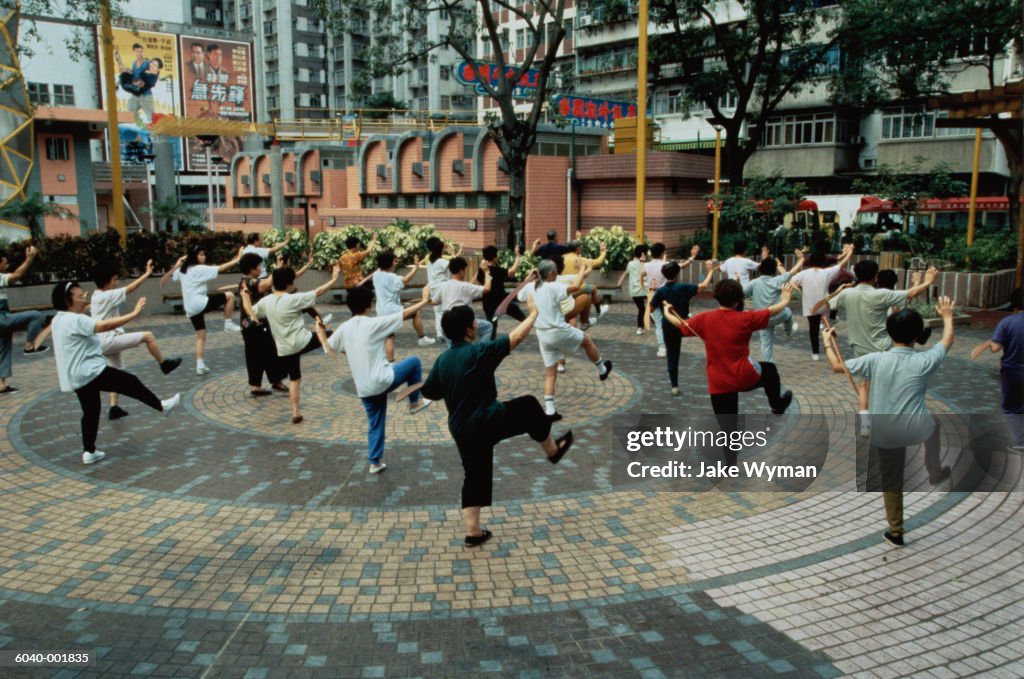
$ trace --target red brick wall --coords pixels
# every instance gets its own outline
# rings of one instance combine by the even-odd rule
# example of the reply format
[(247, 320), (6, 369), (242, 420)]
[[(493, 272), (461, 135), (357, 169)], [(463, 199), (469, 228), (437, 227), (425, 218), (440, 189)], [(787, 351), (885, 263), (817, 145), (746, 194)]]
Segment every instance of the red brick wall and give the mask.
[[(429, 193), (431, 168), (429, 162), (424, 162), (423, 153), (423, 140), (418, 137), (413, 137), (405, 141), (399, 151), (398, 156), (398, 167), (401, 174), (401, 193)], [(416, 176), (412, 171), (412, 163), (423, 162), (423, 177)]]
[[(545, 239), (545, 235), (549, 229), (555, 229), (561, 234), (565, 234), (566, 216), (566, 173), (572, 161), (567, 157), (553, 157), (531, 156), (528, 161), (526, 175), (526, 202), (525, 221), (526, 243), (530, 243), (537, 238)], [(559, 242), (564, 242), (564, 236), (559, 238)]]
[(498, 170), (498, 160), (501, 156), (500, 152), (494, 142), (490, 140), (486, 140), (483, 145), (480, 153), (483, 173), (483, 191), (488, 192), (507, 190), (509, 185), (509, 179), (508, 175)]
[[(323, 195), (322, 186), (320, 182), (313, 182), (310, 176), (312, 172), (320, 170), (320, 159), (318, 151), (314, 151), (305, 155), (302, 162), (301, 172), (303, 177), (304, 195), (312, 197), (319, 197)], [(324, 174), (321, 170), (321, 182)]]
[[(323, 186), (322, 191), (322, 198), (320, 204), (322, 209), (327, 207), (342, 208), (348, 207), (349, 173), (346, 169), (331, 169), (323, 168), (322, 173)], [(355, 168), (351, 174), (356, 174)]]
[[(439, 187), (442, 192), (465, 192), (471, 190), (472, 182), (472, 159), (463, 158), (464, 134), (458, 133), (447, 137), (443, 140), (437, 154), (438, 167), (430, 169), (439, 173)], [(464, 159), (464, 173), (460, 176), (452, 171), (452, 160)]]
[[(391, 174), (393, 170), (387, 160), (387, 149), (384, 141), (378, 141), (370, 144), (365, 156), (365, 164), (364, 168), (367, 193), (374, 194), (391, 194)], [(387, 165), (387, 178), (377, 177), (377, 165)]]
[(270, 175), (270, 168), (269, 155), (261, 155), (256, 160), (254, 164), (254, 170), (252, 174), (252, 178), (253, 196), (266, 196), (271, 196), (270, 185), (263, 182), (263, 174)]
[[(237, 177), (238, 193), (238, 198), (247, 198), (253, 196), (253, 187), (251, 183), (247, 186), (243, 184), (241, 179), (243, 176), (250, 176), (251, 161), (249, 157), (243, 156), (236, 166), (235, 177)], [(250, 182), (252, 182), (251, 175)]]
[[(77, 195), (77, 179), (75, 168), (74, 139), (72, 135), (49, 135), (39, 134), (37, 140), (37, 157), (39, 164), (41, 184), (41, 192), (44, 196), (49, 195)], [(68, 151), (68, 160), (64, 161), (52, 160), (46, 160), (46, 140), (60, 138), (66, 140)], [(78, 235), (79, 231), (76, 223), (74, 235)], [(58, 175), (64, 175), (64, 181), (58, 180)]]
[[(48, 236), (64, 235), (75, 236), (81, 236), (81, 226), (77, 219), (67, 218), (63, 219), (56, 216), (48, 216), (44, 216), (44, 233)], [(63, 207), (73, 214), (77, 218), (80, 213), (79, 205), (64, 205)], [(145, 220), (143, 224), (149, 224)]]

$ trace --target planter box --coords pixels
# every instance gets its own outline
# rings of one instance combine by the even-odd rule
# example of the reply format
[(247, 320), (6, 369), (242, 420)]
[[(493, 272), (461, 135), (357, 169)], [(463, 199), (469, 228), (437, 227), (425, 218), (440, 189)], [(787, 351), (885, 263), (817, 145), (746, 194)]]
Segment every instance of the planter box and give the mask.
[[(928, 318), (924, 319), (925, 328), (941, 328), (943, 325), (943, 319), (941, 318)], [(954, 325), (966, 325), (970, 323), (971, 317), (966, 314), (955, 314), (953, 319), (954, 321)]]

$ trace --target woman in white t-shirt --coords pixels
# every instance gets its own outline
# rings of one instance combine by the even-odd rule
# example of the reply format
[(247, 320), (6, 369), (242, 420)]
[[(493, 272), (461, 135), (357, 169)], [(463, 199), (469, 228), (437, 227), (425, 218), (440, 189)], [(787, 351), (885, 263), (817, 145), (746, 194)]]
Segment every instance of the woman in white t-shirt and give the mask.
[(76, 281), (56, 284), (51, 296), (52, 304), (58, 312), (52, 323), (52, 338), (60, 387), (63, 392), (74, 391), (79, 400), (83, 413), (81, 424), (83, 449), (82, 460), (84, 464), (91, 464), (105, 457), (105, 453), (95, 450), (101, 410), (100, 391), (114, 392), (128, 396), (166, 414), (180, 402), (180, 393), (162, 401), (156, 396), (135, 376), (122, 370), (109, 366), (103, 355), (99, 334), (113, 331), (139, 316), (145, 306), (146, 298), (140, 298), (131, 314), (100, 320), (94, 319), (85, 313), (88, 305), (87, 294)]
[(582, 346), (588, 359), (596, 365), (600, 379), (606, 380), (612, 368), (612, 362), (603, 360), (595, 343), (581, 330), (572, 326), (566, 321), (562, 305), (564, 299), (571, 299), (570, 294), (583, 288), (586, 277), (591, 271), (589, 265), (584, 264), (572, 284), (557, 282), (558, 270), (556, 263), (550, 260), (542, 260), (537, 267), (538, 279), (534, 287), (532, 295), (538, 314), (535, 324), (541, 353), (545, 366), (545, 413), (557, 419), (555, 404), (555, 388), (559, 361)]
[[(827, 260), (823, 250), (817, 250), (807, 258), (807, 267), (792, 278), (792, 283), (800, 288), (803, 312), (808, 321), (808, 329), (812, 352), (812, 360), (820, 361), (820, 330), (822, 313), (814, 312), (814, 307), (829, 295), (829, 286), (839, 275), (841, 270), (849, 260), (853, 253), (853, 245), (845, 245), (838, 263), (826, 268)], [(824, 315), (828, 313), (829, 308), (825, 307)]]
[[(450, 260), (443, 257), (445, 248), (445, 242), (437, 237), (429, 237), (426, 242), (426, 246), (429, 252), (427, 270), (428, 285), (431, 291), (436, 291), (442, 283), (452, 278), (450, 270)], [(435, 322), (435, 336), (440, 340), (443, 336), (441, 325), (441, 319), (444, 309), (434, 308)], [(460, 256), (462, 252), (461, 244), (457, 251), (452, 255), (452, 259)]]
[[(376, 301), (376, 313), (378, 317), (400, 313), (403, 309), (401, 301), (401, 291), (412, 279), (420, 265), (420, 259), (416, 257), (408, 272), (404, 277), (393, 273), (396, 259), (394, 252), (386, 250), (378, 256), (378, 270), (373, 273), (371, 277)], [(412, 319), (414, 329), (417, 334), (419, 346), (428, 346), (434, 344), (434, 340), (426, 335), (420, 314), (416, 313)], [(385, 348), (388, 362), (394, 363), (394, 335), (387, 337)]]
[(242, 328), (231, 319), (235, 301), (234, 293), (230, 291), (208, 294), (207, 284), (235, 266), (243, 254), (244, 246), (233, 259), (221, 265), (206, 265), (206, 254), (202, 246), (192, 246), (186, 256), (181, 257), (172, 269), (163, 275), (160, 284), (162, 288), (170, 279), (180, 283), (182, 292), (184, 310), (196, 332), (196, 375), (204, 375), (210, 372), (204, 361), (204, 353), (206, 337), (205, 313), (224, 307), (224, 331), (229, 332), (240, 332)]
[[(98, 289), (93, 293), (90, 308), (91, 317), (99, 321), (111, 319), (120, 315), (120, 305), (126, 301), (127, 295), (135, 291), (153, 272), (153, 263), (150, 259), (142, 276), (123, 287), (119, 287), (118, 266), (102, 261), (93, 269), (93, 281)], [(145, 344), (150, 354), (157, 362), (165, 375), (176, 369), (183, 362), (181, 358), (164, 359), (153, 333), (149, 331), (126, 333), (122, 327), (113, 330), (100, 333), (101, 348), (109, 366), (122, 370), (124, 366), (121, 354), (125, 350)], [(118, 406), (119, 395), (115, 392), (110, 392), (109, 420), (116, 420), (129, 414)]]

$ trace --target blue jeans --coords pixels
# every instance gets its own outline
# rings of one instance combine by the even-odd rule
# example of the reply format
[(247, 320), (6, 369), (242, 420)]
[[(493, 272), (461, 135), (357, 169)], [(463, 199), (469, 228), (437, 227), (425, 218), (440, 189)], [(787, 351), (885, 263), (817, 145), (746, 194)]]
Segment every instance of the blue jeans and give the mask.
[(662, 325), (663, 315), (661, 309), (653, 309), (651, 315), (652, 323), (655, 328), (657, 345), (659, 349), (665, 349), (666, 347)]
[(761, 360), (765, 362), (774, 362), (774, 351), (773, 353), (775, 327), (783, 324), (787, 327), (791, 327), (793, 315), (791, 309), (787, 308), (778, 314), (772, 316), (766, 329), (758, 331), (761, 344)]
[(37, 311), (25, 311), (14, 313), (0, 313), (0, 378), (6, 379), (12, 376), (11, 362), (12, 358), (12, 338), (15, 331), (27, 328), (26, 342), (33, 342), (42, 330), (43, 314)]
[[(383, 455), (385, 440), (385, 429), (388, 394), (403, 384), (412, 385), (422, 381), (422, 369), (420, 359), (416, 357), (408, 357), (394, 365), (394, 380), (385, 392), (374, 396), (361, 398), (362, 403), (369, 422), (368, 435), (368, 456), (371, 464), (380, 464)], [(417, 403), (421, 397), (418, 390), (409, 395), (410, 403)]]

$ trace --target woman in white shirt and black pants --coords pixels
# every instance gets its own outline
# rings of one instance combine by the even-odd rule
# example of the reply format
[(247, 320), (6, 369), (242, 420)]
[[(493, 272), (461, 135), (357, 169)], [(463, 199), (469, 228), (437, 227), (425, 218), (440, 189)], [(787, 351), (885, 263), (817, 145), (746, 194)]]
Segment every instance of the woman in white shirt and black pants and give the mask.
[(102, 352), (99, 333), (111, 331), (124, 325), (140, 315), (146, 303), (146, 298), (140, 298), (132, 313), (99, 321), (86, 314), (87, 294), (77, 282), (58, 283), (52, 292), (52, 304), (58, 312), (52, 323), (52, 337), (60, 387), (64, 392), (75, 391), (83, 411), (81, 422), (83, 448), (82, 461), (89, 465), (105, 457), (105, 453), (96, 450), (96, 439), (102, 407), (100, 396), (101, 391), (118, 393), (138, 400), (156, 410), (167, 413), (180, 402), (180, 393), (162, 401), (147, 388), (135, 375), (109, 366)]

